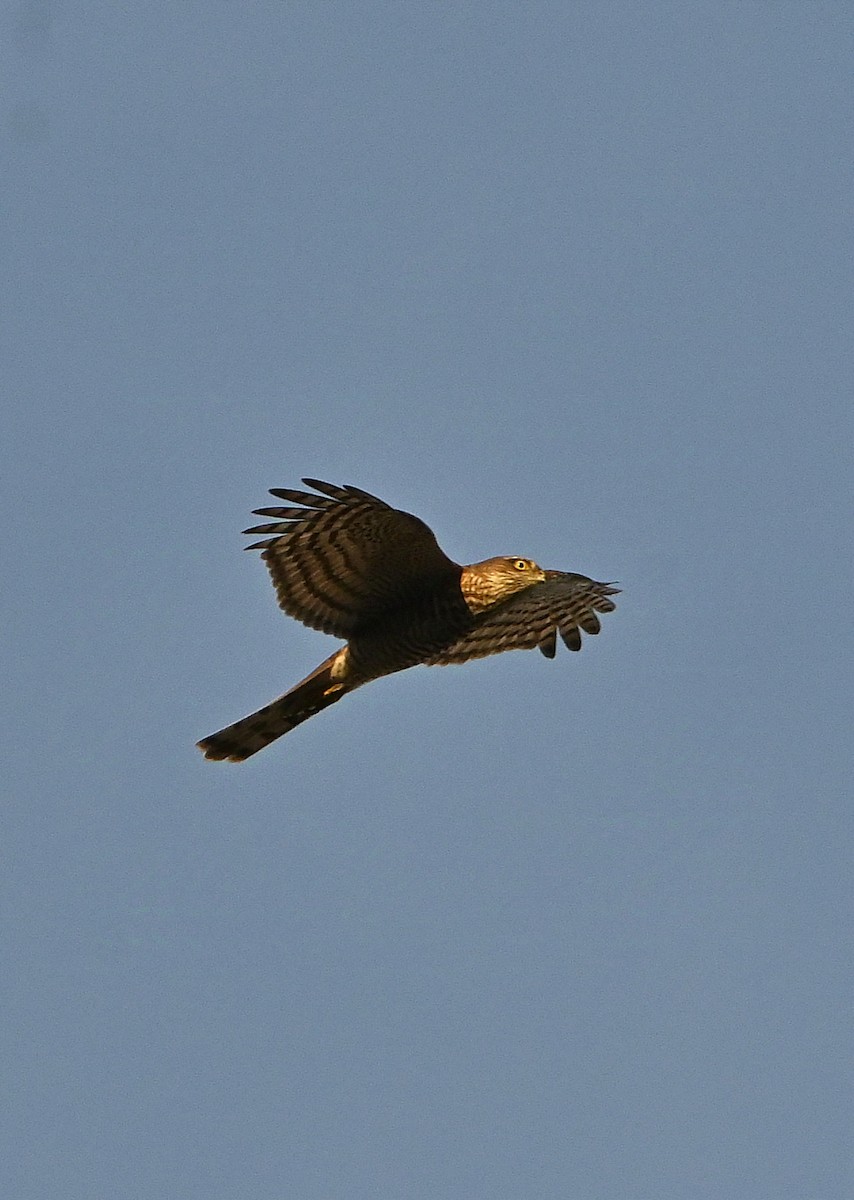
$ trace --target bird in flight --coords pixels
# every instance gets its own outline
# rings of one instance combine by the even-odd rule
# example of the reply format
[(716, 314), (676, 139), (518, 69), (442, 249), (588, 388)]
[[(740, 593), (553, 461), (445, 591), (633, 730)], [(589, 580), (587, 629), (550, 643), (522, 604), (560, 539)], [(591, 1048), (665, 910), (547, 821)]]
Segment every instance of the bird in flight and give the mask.
[(574, 573), (543, 569), (526, 557), (499, 556), (462, 567), (443, 554), (431, 529), (418, 517), (394, 508), (361, 489), (305, 478), (303, 483), (314, 490), (272, 489), (270, 493), (290, 506), (255, 509), (255, 515), (274, 518), (273, 523), (254, 526), (244, 532), (265, 537), (245, 548), (261, 550), (283, 611), (310, 627), (347, 641), (301, 682), (265, 707), (201, 740), (197, 745), (209, 760), (244, 761), (287, 732), (371, 680), (415, 666), (459, 663), (513, 649), (538, 649), (548, 658), (555, 657), (558, 633), (569, 650), (581, 649), (581, 631), (595, 636), (601, 630), (597, 613), (612, 612), (617, 588)]

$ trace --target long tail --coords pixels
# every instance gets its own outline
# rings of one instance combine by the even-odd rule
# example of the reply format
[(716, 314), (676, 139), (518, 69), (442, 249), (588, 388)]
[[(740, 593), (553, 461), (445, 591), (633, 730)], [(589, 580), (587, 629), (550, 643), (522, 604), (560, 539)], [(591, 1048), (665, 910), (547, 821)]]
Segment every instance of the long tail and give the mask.
[(252, 714), (198, 742), (198, 747), (209, 760), (240, 762), (250, 757), (301, 723), (342, 698), (351, 688), (333, 678), (332, 667), (341, 651), (338, 651), (322, 663), (307, 677), (284, 695)]

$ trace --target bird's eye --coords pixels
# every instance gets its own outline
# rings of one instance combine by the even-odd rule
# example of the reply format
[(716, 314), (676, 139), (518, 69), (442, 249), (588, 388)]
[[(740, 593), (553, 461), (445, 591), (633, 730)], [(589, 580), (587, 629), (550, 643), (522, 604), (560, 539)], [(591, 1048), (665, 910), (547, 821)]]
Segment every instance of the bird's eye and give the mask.
[(514, 567), (518, 570), (523, 571), (528, 569), (528, 564), (527, 560), (517, 559), (514, 563)]

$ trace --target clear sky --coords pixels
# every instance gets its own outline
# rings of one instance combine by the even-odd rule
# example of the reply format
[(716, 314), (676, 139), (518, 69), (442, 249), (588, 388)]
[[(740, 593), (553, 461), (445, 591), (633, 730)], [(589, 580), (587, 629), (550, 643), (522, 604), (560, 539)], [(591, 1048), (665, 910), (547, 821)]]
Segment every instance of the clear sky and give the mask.
[[(156, 0), (134, 5), (16, 0), (2, 11), (3, 568), (3, 1054), (6, 1094), (0, 1191), (11, 1200), (848, 1200), (850, 1130), (851, 592), (854, 8), (848, 3), (304, 3)], [(505, 552), (622, 584), (619, 607), (578, 655), (510, 654), (459, 668), (416, 669), (370, 685), (240, 767), (204, 762), (193, 742), (285, 691), (336, 646), (281, 615), (258, 556), (240, 553), (251, 511), (305, 474), (358, 485), (425, 519), (460, 562)]]

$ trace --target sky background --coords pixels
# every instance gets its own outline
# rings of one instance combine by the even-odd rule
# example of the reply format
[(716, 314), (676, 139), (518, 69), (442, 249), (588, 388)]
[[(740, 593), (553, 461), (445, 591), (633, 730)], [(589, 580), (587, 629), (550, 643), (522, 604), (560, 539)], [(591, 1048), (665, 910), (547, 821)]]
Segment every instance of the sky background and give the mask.
[[(298, 3), (152, 0), (140, 5), (21, 0), (2, 7), (2, 500), (6, 523), (2, 606), (4, 1108), (0, 1190), (12, 1200), (529, 1200), (845, 1200), (853, 1194), (850, 977), (851, 597), (854, 8), (848, 3)], [(241, 767), (204, 762), (193, 742), (285, 691), (336, 645), (282, 616), (258, 556), (240, 554), (251, 510), (305, 475), (358, 485), (425, 519), (460, 562), (506, 552), (622, 584), (619, 607), (579, 655), (510, 654), (458, 668), (413, 670), (366, 687)]]

